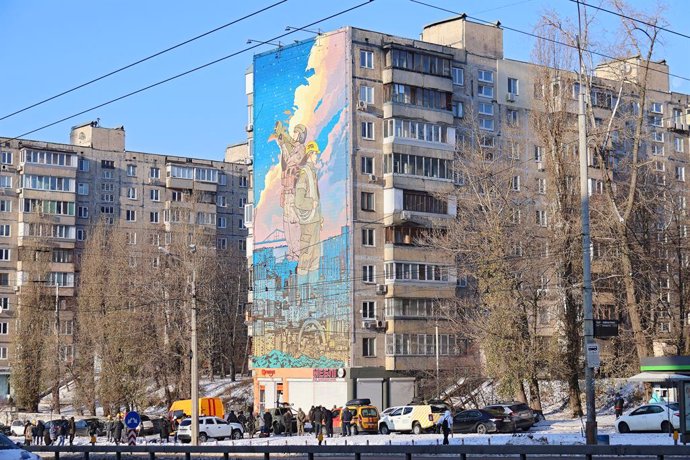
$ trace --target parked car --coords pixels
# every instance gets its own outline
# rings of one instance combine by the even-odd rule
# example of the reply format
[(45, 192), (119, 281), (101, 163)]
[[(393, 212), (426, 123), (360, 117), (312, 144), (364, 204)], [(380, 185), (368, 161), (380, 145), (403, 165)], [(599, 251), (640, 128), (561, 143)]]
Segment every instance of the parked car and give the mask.
[(0, 434), (2, 434), (6, 436), (8, 436), (12, 435), (11, 431), (11, 427), (7, 425), (0, 423)]
[(285, 413), (289, 411), (291, 413), (292, 419), (291, 426), (292, 424), (292, 433), (297, 433), (297, 415), (295, 411), (289, 406), (285, 405), (280, 407), (269, 409), (268, 410), (271, 415), (273, 420), (272, 423), (272, 433), (282, 433), (285, 431), (285, 427), (282, 421)]
[[(352, 415), (352, 433), (356, 435), (362, 432), (377, 433), (378, 431), (379, 413), (377, 408), (368, 402), (365, 404), (350, 404), (354, 401), (351, 401), (346, 404), (346, 410), (350, 411)], [(337, 408), (333, 410), (334, 416), (333, 421), (334, 429), (338, 431), (342, 430), (341, 415), (343, 408)]]
[(626, 413), (615, 421), (616, 428), (619, 433), (627, 433), (635, 431), (653, 431), (670, 432), (680, 426), (679, 407), (678, 403), (650, 403), (641, 406)]
[[(230, 423), (220, 418), (214, 417), (200, 417), (199, 420), (198, 442), (204, 442), (210, 439), (214, 439), (221, 440), (226, 438), (239, 439), (243, 438), (243, 428), (241, 424), (232, 422)], [(187, 443), (191, 441), (191, 418), (186, 418), (180, 422), (177, 432), (178, 439), (183, 443)]]
[(75, 422), (76, 436), (90, 436), (90, 430), (91, 426), (95, 424), (97, 428), (97, 436), (104, 436), (107, 434), (105, 424), (103, 421), (96, 418), (89, 418), (85, 419), (77, 420)]
[(414, 405), (398, 406), (389, 411), (387, 410), (382, 413), (379, 422), (378, 431), (383, 434), (388, 434), (393, 431), (404, 432), (411, 432), (415, 434), (419, 434), (429, 431), (435, 431), (436, 426), (436, 422), (448, 407), (438, 404), (425, 404), (423, 405)]
[(24, 432), (24, 424), (25, 422), (21, 420), (13, 420), (10, 425), (11, 435), (18, 436), (23, 436)]
[(137, 429), (140, 436), (146, 436), (159, 434), (161, 430), (162, 422), (162, 418), (151, 418), (150, 416), (142, 414), (140, 417), (141, 421), (139, 426)]
[(527, 431), (535, 424), (535, 413), (527, 404), (519, 402), (508, 402), (489, 405), (483, 408), (485, 410), (498, 412), (504, 414), (510, 418), (511, 427), (511, 431), (523, 430)]
[(505, 415), (503, 411), (499, 411), (480, 409), (472, 409), (459, 412), (453, 417), (453, 432), (460, 433), (476, 433), (481, 434), (503, 432), (508, 432), (512, 431), (512, 426), (510, 417)]
[(0, 433), (0, 458), (3, 460), (41, 460), (41, 458), (36, 454), (27, 451), (23, 449), (6, 436)]

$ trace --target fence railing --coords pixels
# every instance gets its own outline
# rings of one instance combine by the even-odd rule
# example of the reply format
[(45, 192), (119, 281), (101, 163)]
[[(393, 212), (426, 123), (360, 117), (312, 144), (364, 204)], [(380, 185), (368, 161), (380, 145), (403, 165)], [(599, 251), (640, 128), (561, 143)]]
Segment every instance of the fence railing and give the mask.
[(591, 460), (604, 456), (610, 456), (646, 458), (658, 460), (671, 459), (690, 459), (690, 446), (668, 446), (600, 445), (591, 446), (583, 445), (456, 445), (449, 446), (429, 445), (337, 445), (328, 446), (308, 445), (245, 445), (171, 446), (150, 444), (143, 446), (82, 445), (78, 446), (30, 446), (25, 449), (35, 452), (55, 454), (55, 460), (59, 460), (61, 454), (82, 454), (85, 460), (89, 460), (90, 454), (110, 454), (117, 460), (121, 459), (122, 454), (139, 454), (148, 455), (149, 460), (155, 460), (158, 455), (178, 455), (190, 460), (194, 456), (209, 455), (214, 454), (223, 456), (224, 460), (229, 460), (229, 456), (246, 454), (263, 455), (265, 460), (287, 454), (306, 456), (310, 460), (320, 456), (352, 456), (354, 460), (361, 460), (362, 455), (392, 455), (405, 456), (406, 460), (410, 460), (416, 456), (451, 455), (462, 460), (484, 455), (507, 456), (518, 456), (523, 460), (544, 456)]

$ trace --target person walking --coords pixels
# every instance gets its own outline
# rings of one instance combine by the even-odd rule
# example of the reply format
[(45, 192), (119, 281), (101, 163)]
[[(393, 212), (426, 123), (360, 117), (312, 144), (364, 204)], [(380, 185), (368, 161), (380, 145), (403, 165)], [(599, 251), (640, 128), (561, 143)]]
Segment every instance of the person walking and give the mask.
[(74, 417), (70, 417), (69, 421), (68, 422), (69, 445), (72, 446), (76, 433), (76, 427)]
[(246, 423), (246, 431), (249, 435), (250, 439), (252, 438), (255, 432), (255, 425), (256, 421), (253, 412), (249, 411), (248, 412)]
[(170, 428), (170, 424), (167, 418), (163, 418), (161, 421), (160, 439), (161, 443), (164, 441), (169, 444)]
[(45, 426), (42, 420), (38, 420), (36, 426), (36, 436), (34, 436), (34, 440), (36, 445), (40, 445), (43, 444), (45, 428)]
[(343, 407), (341, 414), (341, 420), (342, 436), (351, 436), (352, 434), (351, 426), (353, 417), (351, 412), (347, 407)]
[(64, 417), (64, 415), (59, 422), (58, 431), (58, 446), (63, 446), (68, 432), (68, 424)]
[(226, 421), (229, 423), (240, 423), (238, 418), (234, 411), (235, 410), (231, 410), (227, 416), (227, 417)]
[(267, 409), (263, 416), (264, 426), (264, 433), (266, 437), (270, 437), (270, 434), (273, 423), (273, 418), (269, 411)]
[(44, 431), (43, 438), (44, 444), (47, 446), (51, 445), (53, 440), (51, 438), (51, 429), (44, 427)]
[(25, 423), (24, 428), (24, 434), (25, 444), (26, 446), (30, 446), (32, 442), (33, 438), (33, 426), (29, 420), (28, 419)]
[(290, 409), (287, 409), (283, 416), (283, 422), (285, 429), (284, 434), (291, 437), (293, 434), (292, 426), (293, 418), (292, 414)]
[(123, 429), (124, 429), (124, 425), (120, 419), (119, 417), (118, 419), (114, 421), (113, 426), (113, 440), (117, 446), (121, 442)]
[(90, 438), (90, 442), (92, 446), (96, 446), (95, 445), (97, 441), (98, 431), (98, 422), (96, 421), (91, 421), (93, 422), (89, 423), (89, 428), (88, 433)]
[[(326, 429), (326, 436), (329, 438), (333, 437), (333, 411), (326, 408), (324, 408), (324, 422)], [(332, 409), (335, 409), (335, 405), (334, 408)]]
[(318, 438), (321, 433), (322, 429), (322, 422), (323, 418), (321, 408), (320, 406), (316, 406), (314, 409), (313, 416), (313, 422), (315, 437)]
[(447, 409), (437, 422), (437, 425), (440, 425), (443, 433), (443, 445), (448, 445), (449, 443), (448, 437), (450, 433), (452, 426), (453, 420), (452, 415), (450, 409)]
[(614, 402), (614, 406), (615, 416), (617, 420), (620, 416), (622, 416), (624, 405), (624, 400), (621, 395), (620, 393), (616, 393), (616, 398)]
[(108, 415), (106, 424), (106, 428), (107, 442), (111, 442), (113, 439), (113, 431), (114, 423), (111, 415)]
[(256, 432), (260, 433), (259, 434), (259, 437), (262, 437), (264, 432), (264, 417), (259, 414), (261, 413), (257, 412), (255, 419), (255, 424)]
[(304, 434), (304, 428), (307, 417), (301, 407), (298, 409), (297, 418), (297, 435), (299, 436), (303, 436)]

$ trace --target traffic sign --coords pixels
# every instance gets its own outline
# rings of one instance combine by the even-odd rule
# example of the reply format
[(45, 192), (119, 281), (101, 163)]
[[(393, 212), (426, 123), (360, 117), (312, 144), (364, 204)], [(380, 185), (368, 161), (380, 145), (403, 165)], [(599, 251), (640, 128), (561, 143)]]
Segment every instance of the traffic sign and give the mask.
[(136, 446), (136, 442), (137, 434), (135, 429), (128, 429), (128, 433), (127, 435), (128, 441), (128, 445), (132, 446)]
[(587, 355), (586, 357), (587, 361), (587, 366), (591, 368), (595, 368), (600, 367), (600, 363), (599, 346), (597, 343), (589, 343), (586, 345)]
[(609, 337), (614, 337), (618, 336), (618, 320), (593, 319), (594, 333), (594, 337), (600, 338)]
[(136, 411), (129, 411), (125, 416), (125, 421), (124, 419), (125, 425), (126, 427), (133, 430), (137, 428), (140, 424), (141, 423), (141, 419), (139, 415)]

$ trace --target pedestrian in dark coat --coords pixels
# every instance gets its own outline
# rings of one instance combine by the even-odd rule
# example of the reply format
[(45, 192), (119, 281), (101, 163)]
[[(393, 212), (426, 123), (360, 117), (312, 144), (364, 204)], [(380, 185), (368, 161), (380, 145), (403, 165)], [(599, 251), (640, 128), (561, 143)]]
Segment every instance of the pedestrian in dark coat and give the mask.
[(165, 441), (166, 443), (169, 442), (170, 428), (170, 424), (167, 418), (163, 418), (161, 422), (161, 426), (160, 437), (161, 442)]
[(119, 445), (120, 442), (122, 437), (122, 433), (124, 428), (124, 425), (120, 419), (118, 419), (114, 422), (113, 427), (113, 439), (116, 445)]
[(264, 422), (264, 432), (266, 437), (270, 436), (270, 433), (272, 428), (273, 422), (273, 418), (269, 411), (266, 411), (263, 416)]
[(255, 432), (255, 425), (256, 423), (254, 415), (251, 411), (250, 413), (249, 411), (246, 423), (246, 430), (249, 435), (250, 439), (251, 437), (252, 439)]
[(333, 436), (333, 412), (330, 410), (326, 408), (323, 409), (324, 416), (324, 420), (326, 432), (326, 436), (330, 438), (331, 437)]
[(239, 421), (237, 415), (233, 412), (235, 411), (231, 410), (228, 415), (226, 420), (227, 420), (228, 423), (239, 423)]
[(34, 436), (34, 438), (35, 444), (39, 445), (43, 443), (44, 437), (44, 432), (46, 431), (44, 423), (40, 420), (37, 421), (36, 430), (36, 436)]
[(237, 416), (238, 421), (242, 426), (245, 431), (246, 431), (247, 426), (246, 428), (247, 419), (242, 410), (240, 410)]
[(88, 433), (90, 438), (90, 442), (92, 446), (96, 445), (98, 433), (98, 423), (97, 421), (93, 421), (89, 424), (89, 428)]
[(351, 431), (352, 413), (346, 408), (348, 407), (343, 407), (341, 414), (341, 418), (342, 436), (349, 436), (352, 434)]
[(617, 419), (622, 415), (624, 406), (624, 401), (620, 393), (616, 393), (616, 398), (614, 403), (614, 407), (616, 419)]
[(114, 422), (112, 418), (109, 414), (108, 419), (108, 420), (106, 424), (107, 440), (107, 442), (111, 442), (113, 440), (113, 436)]
[(68, 422), (69, 445), (72, 446), (73, 444), (74, 438), (76, 434), (76, 427), (74, 417), (70, 417), (69, 421)]
[(49, 429), (44, 428), (44, 435), (43, 433), (44, 443), (47, 447), (48, 446), (52, 444), (51, 434)]
[(321, 433), (322, 427), (322, 422), (323, 418), (321, 408), (320, 406), (316, 406), (314, 409), (313, 416), (313, 421), (315, 436), (316, 437), (318, 438)]
[(65, 439), (67, 437), (68, 429), (68, 424), (66, 420), (65, 420), (63, 416), (59, 423), (58, 430), (58, 445), (63, 447)]

